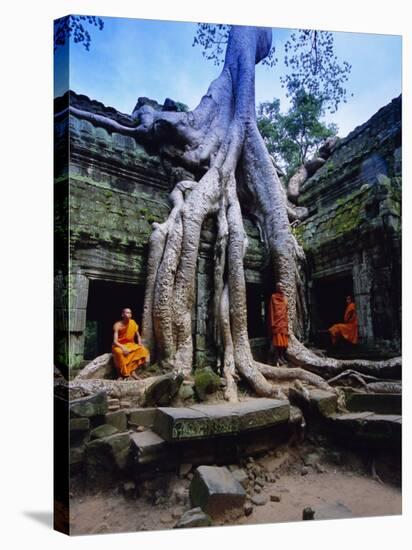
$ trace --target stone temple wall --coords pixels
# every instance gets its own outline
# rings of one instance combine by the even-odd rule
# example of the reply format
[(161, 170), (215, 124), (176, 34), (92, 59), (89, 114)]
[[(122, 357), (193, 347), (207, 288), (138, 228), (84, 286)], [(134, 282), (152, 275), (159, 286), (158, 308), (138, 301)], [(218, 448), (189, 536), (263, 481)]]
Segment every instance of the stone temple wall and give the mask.
[[(89, 98), (71, 93), (55, 100), (55, 358), (57, 366), (75, 369), (94, 354), (110, 351), (110, 339), (99, 339), (100, 315), (106, 315), (106, 336), (122, 307), (132, 305), (137, 322), (141, 321), (149, 238), (152, 223), (166, 220), (170, 209), (168, 195), (174, 184), (178, 168), (165, 165), (158, 156), (131, 137), (118, 132), (110, 132), (68, 112), (68, 106), (106, 116), (126, 125), (134, 124), (132, 118)], [(307, 293), (311, 314), (311, 338), (316, 340), (317, 332), (323, 328), (320, 312), (322, 289), (339, 289), (340, 279), (353, 290), (358, 309), (361, 343), (400, 351), (400, 312), (401, 302), (400, 279), (401, 119), (401, 98), (397, 98), (337, 144), (330, 158), (302, 187), (300, 203), (308, 207), (311, 217), (293, 230), (307, 254)], [(270, 272), (269, 261), (256, 226), (246, 217), (244, 221), (249, 243), (245, 263), (251, 342), (255, 355), (262, 354), (267, 346), (265, 314), (267, 302), (274, 285)], [(204, 224), (198, 262), (196, 298), (193, 331), (196, 366), (215, 365), (217, 355), (212, 336), (212, 266), (215, 231), (214, 219), (207, 219)], [(163, 107), (150, 100), (140, 98), (158, 109)], [(184, 178), (195, 177), (185, 171)]]
[(302, 187), (299, 204), (308, 207), (311, 216), (295, 229), (295, 234), (305, 250), (307, 259), (308, 297), (310, 302), (312, 338), (316, 338), (317, 332), (326, 328), (319, 317), (320, 301), (323, 287), (326, 291), (336, 281), (335, 290), (339, 293), (339, 280), (348, 282), (350, 278), (359, 318), (360, 344), (400, 352), (401, 294), (401, 96), (381, 109), (369, 120), (338, 142), (327, 162)]
[[(156, 154), (151, 154), (132, 137), (104, 129), (68, 112), (68, 105), (84, 110), (107, 116), (121, 123), (131, 125), (131, 118), (86, 97), (71, 92), (56, 100), (55, 109), (55, 236), (56, 263), (55, 284), (55, 348), (57, 365), (75, 368), (83, 363), (89, 339), (96, 338), (94, 321), (90, 320), (91, 302), (102, 301), (101, 309), (104, 313), (104, 302), (108, 308), (115, 291), (125, 286), (140, 297), (135, 306), (142, 309), (148, 252), (148, 244), (153, 222), (161, 222), (166, 219), (170, 210), (168, 195), (173, 186), (173, 175)], [(204, 223), (198, 264), (195, 324), (193, 328), (195, 344), (195, 362), (197, 366), (216, 363), (216, 351), (213, 347), (211, 315), (212, 305), (212, 265), (215, 234), (214, 222), (211, 218)], [(265, 264), (265, 255), (258, 231), (251, 221), (245, 220), (249, 243), (245, 264), (247, 281), (256, 286), (262, 285), (261, 272)], [(111, 324), (118, 318), (121, 308), (135, 302), (130, 295), (130, 302), (118, 302)], [(91, 296), (99, 282), (105, 284), (105, 294)], [(104, 349), (97, 349), (101, 353), (110, 351), (110, 342), (106, 337)], [(133, 312), (140, 324), (142, 313), (141, 309)], [(254, 344), (258, 347), (266, 344), (259, 337)], [(186, 172), (185, 178), (194, 177)]]

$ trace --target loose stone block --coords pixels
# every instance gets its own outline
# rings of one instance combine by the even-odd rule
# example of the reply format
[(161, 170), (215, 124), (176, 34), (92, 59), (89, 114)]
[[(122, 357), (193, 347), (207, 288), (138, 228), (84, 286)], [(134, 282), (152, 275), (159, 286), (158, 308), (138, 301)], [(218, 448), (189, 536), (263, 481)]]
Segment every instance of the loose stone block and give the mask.
[(251, 498), (251, 502), (257, 506), (262, 506), (266, 504), (269, 500), (268, 496), (263, 494), (256, 494)]
[(158, 460), (167, 455), (166, 443), (163, 439), (151, 430), (139, 433), (135, 433), (130, 436), (132, 454), (136, 457), (139, 464), (146, 464)]
[(83, 461), (85, 449), (84, 446), (70, 446), (69, 457), (69, 462), (70, 466), (72, 466), (80, 463)]
[(315, 390), (310, 390), (310, 399), (311, 403), (315, 405), (320, 413), (324, 416), (328, 416), (336, 412), (337, 406), (337, 395), (333, 393), (323, 390), (317, 389)]
[(119, 431), (117, 428), (111, 425), (107, 424), (102, 424), (104, 425), (99, 426), (92, 430), (90, 435), (91, 439), (92, 440), (104, 438), (113, 435)]
[(134, 498), (136, 495), (136, 485), (134, 481), (127, 481), (123, 483), (123, 491), (124, 495), (128, 498)]
[(245, 488), (248, 486), (249, 482), (249, 478), (247, 473), (242, 469), (239, 469), (232, 471), (232, 474), (235, 479)]
[(179, 470), (179, 476), (182, 477), (186, 476), (190, 472), (192, 468), (192, 464), (184, 463), (180, 465)]
[(129, 457), (130, 447), (130, 439), (127, 433), (116, 434), (100, 439), (96, 439), (90, 442), (86, 445), (85, 456), (85, 462), (87, 469), (89, 479), (95, 479), (117, 471), (122, 470), (127, 466)]
[(105, 415), (108, 409), (107, 400), (107, 396), (106, 392), (100, 392), (92, 396), (81, 398), (74, 400), (70, 402), (70, 415), (77, 417), (85, 417), (89, 418), (94, 416)]
[(157, 409), (158, 408), (138, 408), (130, 409), (127, 413), (128, 424), (133, 427), (138, 426), (142, 426), (149, 427), (153, 426)]
[(71, 418), (70, 421), (70, 427), (69, 425), (70, 433), (70, 440), (71, 444), (78, 445), (82, 445), (90, 440), (90, 420), (87, 418)]
[(113, 426), (120, 432), (125, 432), (127, 429), (127, 417), (125, 411), (118, 411), (116, 412), (110, 412), (105, 415), (105, 420), (106, 424)]
[(192, 439), (207, 437), (210, 433), (209, 420), (208, 416), (203, 412), (189, 408), (174, 408), (159, 408), (155, 418), (154, 431), (167, 441), (172, 441)]
[(251, 515), (253, 511), (253, 507), (251, 503), (249, 502), (244, 504), (244, 512), (245, 516), (249, 516)]
[(312, 452), (307, 454), (303, 457), (303, 461), (305, 465), (306, 466), (311, 466), (313, 467), (321, 461), (321, 455), (316, 452)]
[(79, 431), (81, 432), (86, 431), (90, 429), (90, 420), (87, 418), (72, 418), (70, 421), (70, 432), (75, 432)]
[(313, 508), (309, 507), (305, 507), (302, 512), (302, 519), (305, 520), (313, 520), (315, 516), (315, 511)]
[(185, 401), (192, 398), (194, 395), (194, 391), (192, 386), (188, 385), (182, 385), (179, 390), (178, 394), (181, 399)]
[(201, 466), (196, 469), (190, 485), (190, 495), (191, 501), (194, 506), (200, 506), (204, 511), (212, 516), (217, 516), (232, 508), (239, 508), (243, 507), (246, 497), (246, 493), (244, 489), (226, 467)]
[(165, 407), (170, 403), (177, 393), (183, 381), (183, 376), (180, 374), (167, 374), (162, 376), (161, 376), (146, 389), (144, 395), (143, 405), (149, 407), (156, 405)]
[(212, 522), (210, 516), (204, 513), (200, 507), (196, 507), (184, 513), (174, 528), (184, 528), (199, 527), (210, 526)]

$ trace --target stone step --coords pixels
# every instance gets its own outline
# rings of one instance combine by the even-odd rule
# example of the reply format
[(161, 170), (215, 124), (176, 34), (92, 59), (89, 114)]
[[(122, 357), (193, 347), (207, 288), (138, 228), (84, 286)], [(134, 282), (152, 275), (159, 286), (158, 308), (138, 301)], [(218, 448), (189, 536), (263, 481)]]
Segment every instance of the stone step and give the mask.
[(261, 398), (248, 400), (235, 404), (223, 404), (195, 405), (189, 408), (159, 408), (155, 417), (153, 431), (167, 441), (183, 441), (201, 439), (222, 435), (236, 434), (250, 430), (271, 426), (281, 423), (288, 423), (290, 414), (290, 406), (288, 400), (268, 399)]
[(289, 398), (292, 404), (303, 410), (305, 418), (309, 420), (314, 416), (317, 420), (320, 417), (326, 417), (337, 412), (337, 395), (333, 392), (317, 389), (309, 389), (309, 400), (303, 395), (302, 391), (296, 388), (291, 388), (289, 391)]
[(152, 407), (152, 408), (146, 407), (148, 408), (132, 408), (127, 411), (128, 424), (132, 427), (142, 426), (147, 427), (152, 427), (154, 423), (155, 416), (157, 412), (157, 408)]
[[(375, 403), (375, 407), (369, 407), (369, 410), (351, 411), (344, 413), (337, 412), (337, 395), (331, 392), (315, 389), (309, 390), (309, 399), (306, 399), (300, 390), (292, 388), (289, 393), (290, 402), (301, 408), (309, 429), (316, 430), (321, 429), (329, 436), (343, 443), (352, 444), (365, 443), (396, 451), (400, 449), (401, 437), (401, 414), (380, 414), (379, 411), (386, 411), (393, 407), (396, 412), (396, 407), (400, 405), (400, 394), (390, 397), (390, 394), (356, 394), (359, 398), (353, 398), (356, 406), (367, 408), (366, 404)], [(352, 395), (348, 401), (351, 402)]]
[(168, 451), (166, 441), (151, 430), (147, 430), (143, 432), (135, 433), (130, 435), (132, 455), (136, 462), (142, 465), (159, 461), (166, 458)]
[(76, 417), (84, 417), (89, 418), (95, 416), (104, 415), (108, 410), (107, 395), (105, 391), (101, 391), (91, 396), (79, 398), (74, 400), (71, 400), (69, 405), (70, 415), (71, 418)]
[(336, 430), (336, 434), (343, 437), (375, 443), (381, 446), (385, 446), (395, 444), (400, 444), (402, 427), (402, 419), (400, 415), (379, 414), (369, 411), (355, 412), (331, 415), (329, 418), (332, 423), (332, 429)]
[(386, 394), (380, 394), (361, 392), (355, 392), (351, 391), (346, 393), (346, 406), (348, 410), (353, 412), (370, 411), (381, 414), (391, 414), (400, 415), (402, 412), (402, 396), (400, 393)]

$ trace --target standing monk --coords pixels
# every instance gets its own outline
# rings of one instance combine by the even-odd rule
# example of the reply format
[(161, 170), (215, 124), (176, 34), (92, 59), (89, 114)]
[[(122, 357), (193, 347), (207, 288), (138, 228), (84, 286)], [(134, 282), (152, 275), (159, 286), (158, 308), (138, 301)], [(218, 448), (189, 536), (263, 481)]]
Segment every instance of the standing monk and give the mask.
[(121, 377), (138, 379), (135, 370), (140, 366), (149, 361), (149, 352), (142, 344), (141, 338), (138, 329), (138, 325), (132, 318), (132, 311), (128, 308), (124, 308), (121, 313), (121, 320), (115, 323), (113, 327), (114, 336), (113, 339), (112, 352), (115, 365)]
[(279, 363), (287, 364), (286, 355), (286, 351), (288, 344), (288, 304), (286, 296), (284, 294), (284, 289), (283, 284), (279, 282), (276, 285), (276, 292), (271, 297), (269, 313), (270, 324), (272, 336), (272, 344), (275, 354), (275, 365), (279, 367)]
[(344, 315), (344, 323), (335, 324), (328, 329), (333, 345), (337, 344), (338, 339), (343, 339), (353, 344), (357, 344), (358, 340), (358, 324), (355, 303), (350, 295), (345, 298), (347, 304)]

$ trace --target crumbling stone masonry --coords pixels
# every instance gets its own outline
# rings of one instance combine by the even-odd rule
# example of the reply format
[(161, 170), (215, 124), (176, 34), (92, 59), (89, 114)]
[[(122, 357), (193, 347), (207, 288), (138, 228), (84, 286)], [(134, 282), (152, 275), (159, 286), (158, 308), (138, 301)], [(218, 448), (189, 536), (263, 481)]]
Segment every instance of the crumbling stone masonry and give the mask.
[[(295, 229), (295, 234), (306, 252), (309, 309), (311, 318), (311, 337), (316, 340), (320, 330), (327, 328), (327, 323), (335, 322), (342, 318), (344, 293), (353, 293), (357, 308), (359, 321), (360, 344), (372, 348), (400, 353), (401, 305), (401, 95), (380, 110), (369, 120), (338, 142), (326, 163), (304, 184), (298, 203), (309, 208), (309, 218)], [(333, 313), (337, 307), (336, 318), (328, 318), (328, 311)], [(337, 298), (340, 304), (333, 304)]]
[[(55, 362), (61, 369), (74, 370), (97, 355), (110, 351), (112, 325), (122, 307), (131, 306), (140, 325), (143, 303), (149, 238), (152, 223), (165, 221), (170, 209), (168, 195), (179, 176), (191, 179), (197, 177), (175, 166), (129, 136), (107, 130), (70, 113), (69, 104), (78, 109), (104, 115), (128, 126), (133, 124), (133, 118), (89, 98), (70, 92), (55, 101)], [(309, 208), (309, 218), (294, 230), (307, 256), (306, 276), (311, 326), (310, 337), (315, 340), (329, 320), (323, 308), (321, 296), (332, 296), (326, 300), (338, 318), (343, 314), (342, 293), (353, 292), (358, 309), (361, 343), (399, 352), (401, 294), (400, 287), (401, 101), (400, 96), (378, 112), (367, 122), (339, 141), (328, 161), (303, 186), (299, 203)], [(250, 337), (255, 355), (263, 357), (268, 343), (265, 318), (266, 305), (274, 284), (270, 275), (269, 260), (255, 224), (246, 217), (244, 221), (249, 241), (245, 263)], [(208, 218), (204, 225), (198, 263), (196, 309), (193, 325), (195, 366), (215, 365), (218, 351), (214, 347), (212, 331), (212, 264), (216, 222)], [(148, 102), (157, 109), (175, 109), (175, 103), (169, 100), (162, 106), (146, 98), (139, 98), (140, 105)]]
[[(112, 323), (118, 318), (121, 307), (131, 306), (140, 325), (142, 313), (149, 237), (152, 230), (151, 223), (165, 221), (170, 210), (168, 195), (183, 169), (171, 166), (129, 136), (107, 131), (68, 112), (69, 104), (79, 109), (107, 116), (129, 126), (134, 123), (132, 118), (89, 98), (71, 92), (55, 100), (55, 237), (56, 262), (55, 285), (55, 359), (57, 365), (69, 370), (76, 369), (86, 360), (110, 351)], [(212, 324), (207, 322), (212, 312), (212, 282), (211, 263), (213, 258), (214, 232), (214, 220), (208, 218), (204, 225), (198, 264), (196, 311), (194, 333), (196, 366), (204, 366), (216, 363), (216, 351), (213, 347)], [(245, 220), (250, 245), (245, 260), (249, 297), (252, 303), (251, 314), (259, 320), (255, 345), (257, 352), (266, 344), (264, 324), (261, 318), (265, 306), (262, 288), (262, 271), (266, 264), (264, 247), (260, 240), (257, 228), (250, 220)], [(157, 103), (145, 98), (139, 98), (140, 103), (150, 102), (153, 107), (163, 109)], [(184, 172), (186, 179), (193, 179), (195, 175)], [(173, 102), (168, 101), (167, 108), (173, 108)], [(258, 301), (253, 299), (255, 293)]]

